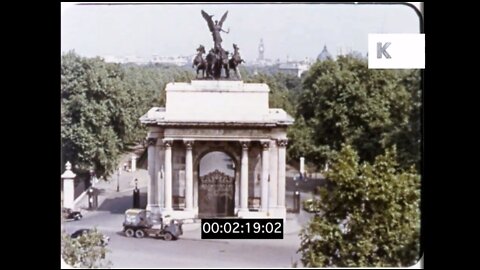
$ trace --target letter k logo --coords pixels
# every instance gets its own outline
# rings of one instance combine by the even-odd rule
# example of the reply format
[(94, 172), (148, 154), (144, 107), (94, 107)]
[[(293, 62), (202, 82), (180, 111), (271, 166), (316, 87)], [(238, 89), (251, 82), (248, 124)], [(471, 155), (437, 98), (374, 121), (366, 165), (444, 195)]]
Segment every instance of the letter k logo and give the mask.
[(387, 48), (391, 45), (391, 42), (386, 42), (382, 47), (382, 43), (381, 42), (377, 42), (377, 59), (381, 59), (383, 54), (387, 59), (390, 59), (391, 57), (387, 51), (386, 52)]

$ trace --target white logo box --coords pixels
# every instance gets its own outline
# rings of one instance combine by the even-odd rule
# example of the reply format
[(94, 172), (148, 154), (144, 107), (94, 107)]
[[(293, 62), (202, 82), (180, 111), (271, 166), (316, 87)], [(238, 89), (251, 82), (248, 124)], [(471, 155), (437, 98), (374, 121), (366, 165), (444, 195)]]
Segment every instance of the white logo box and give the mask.
[(425, 34), (368, 34), (368, 69), (425, 69)]

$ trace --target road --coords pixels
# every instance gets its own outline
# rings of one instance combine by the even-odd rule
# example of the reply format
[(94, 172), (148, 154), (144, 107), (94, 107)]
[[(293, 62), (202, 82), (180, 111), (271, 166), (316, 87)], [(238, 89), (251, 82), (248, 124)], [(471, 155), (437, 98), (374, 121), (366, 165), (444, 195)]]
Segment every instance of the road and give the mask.
[[(146, 238), (142, 239), (126, 238), (122, 232), (122, 225), (125, 210), (131, 207), (132, 200), (131, 191), (108, 194), (98, 210), (85, 212), (83, 220), (64, 222), (62, 228), (69, 234), (80, 228), (90, 228), (94, 227), (111, 238), (108, 246), (109, 252), (106, 260), (110, 260), (113, 268), (123, 268), (150, 267), (159, 268), (170, 267), (174, 268), (179, 267), (211, 268), (254, 267), (262, 268), (281, 267), (291, 268), (294, 262), (299, 261), (300, 255), (296, 253), (300, 245), (300, 240), (298, 236), (299, 224), (307, 222), (309, 215), (303, 212), (297, 215), (288, 215), (286, 226), (298, 226), (289, 230), (285, 229), (284, 239), (278, 240), (250, 240), (246, 239), (232, 240), (200, 240), (200, 224), (184, 224), (184, 233), (179, 240), (168, 242), (160, 239)], [(142, 202), (145, 202), (146, 189), (142, 188)]]

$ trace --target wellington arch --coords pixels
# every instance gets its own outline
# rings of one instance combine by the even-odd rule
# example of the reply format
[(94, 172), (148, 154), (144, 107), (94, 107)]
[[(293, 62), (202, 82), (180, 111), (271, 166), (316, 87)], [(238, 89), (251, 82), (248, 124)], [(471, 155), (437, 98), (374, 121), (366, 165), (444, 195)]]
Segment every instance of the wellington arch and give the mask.
[(152, 107), (140, 120), (148, 129), (148, 168), (149, 176), (147, 209), (177, 218), (226, 217), (267, 217), (286, 218), (285, 190), (287, 127), (293, 123), (293, 118), (280, 108), (269, 108), (269, 85), (229, 80), (193, 80), (189, 83), (169, 83), (166, 87), (166, 107)]

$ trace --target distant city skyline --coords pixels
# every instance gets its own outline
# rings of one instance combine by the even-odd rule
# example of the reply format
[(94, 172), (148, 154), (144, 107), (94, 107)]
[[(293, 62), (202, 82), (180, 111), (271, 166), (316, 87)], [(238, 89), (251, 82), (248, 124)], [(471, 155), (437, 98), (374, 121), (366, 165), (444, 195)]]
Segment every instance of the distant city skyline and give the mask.
[(201, 43), (208, 51), (213, 45), (212, 36), (205, 21), (199, 12), (203, 9), (217, 20), (228, 10), (228, 16), (223, 26), (225, 30), (230, 30), (229, 34), (222, 33), (222, 47), (233, 52), (232, 43), (238, 44), (242, 57), (248, 62), (256, 60), (259, 54), (258, 47), (262, 38), (265, 47), (264, 58), (274, 61), (278, 59), (284, 61), (288, 58), (292, 60), (315, 59), (326, 44), (330, 53), (335, 56), (340, 48), (344, 54), (355, 50), (365, 55), (367, 51), (368, 33), (420, 33), (419, 18), (413, 9), (405, 5), (397, 5), (377, 4), (373, 5), (357, 4), (176, 4), (160, 4), (162, 5), (78, 5), (62, 8), (61, 23), (61, 49), (62, 53), (72, 50), (83, 56), (91, 57), (98, 56), (110, 56), (119, 57), (134, 56), (148, 59), (156, 56), (190, 56), (195, 54), (195, 50)]

